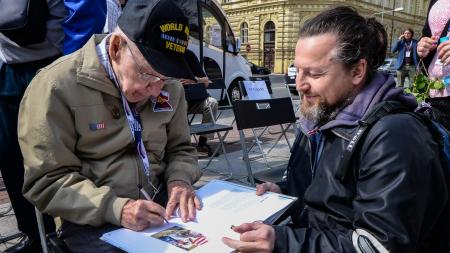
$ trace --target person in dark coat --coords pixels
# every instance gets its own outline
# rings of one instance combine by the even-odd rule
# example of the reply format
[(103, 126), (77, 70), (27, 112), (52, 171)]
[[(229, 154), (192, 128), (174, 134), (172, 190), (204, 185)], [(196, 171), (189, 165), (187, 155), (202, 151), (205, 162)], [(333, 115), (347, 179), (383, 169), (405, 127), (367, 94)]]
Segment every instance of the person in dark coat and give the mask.
[(410, 28), (406, 28), (397, 41), (391, 48), (392, 53), (398, 52), (396, 65), (398, 86), (403, 87), (405, 82), (406, 77), (408, 77), (409, 83), (409, 87), (411, 87), (416, 73), (416, 68), (418, 64), (417, 49), (417, 40), (414, 39), (414, 31)]
[(440, 43), (441, 37), (449, 37), (450, 15), (450, 1), (446, 0), (431, 0), (426, 21), (422, 31), (422, 37), (419, 41), (417, 48), (417, 54), (423, 61), (428, 74), (431, 79), (438, 80), (447, 81), (445, 88), (438, 90), (430, 90), (430, 98), (426, 100), (431, 106), (434, 115), (437, 121), (446, 127), (449, 132), (450, 130), (450, 87), (449, 83), (450, 73), (450, 40), (444, 41)]

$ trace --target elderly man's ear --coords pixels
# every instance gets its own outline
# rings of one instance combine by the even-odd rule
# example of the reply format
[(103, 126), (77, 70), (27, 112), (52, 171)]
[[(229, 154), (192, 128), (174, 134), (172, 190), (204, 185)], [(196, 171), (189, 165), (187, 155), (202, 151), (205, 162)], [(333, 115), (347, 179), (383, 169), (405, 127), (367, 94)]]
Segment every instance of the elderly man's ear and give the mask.
[(111, 59), (112, 60), (117, 62), (120, 60), (121, 50), (125, 48), (125, 44), (126, 42), (120, 35), (116, 34), (112, 34), (109, 43), (109, 55)]

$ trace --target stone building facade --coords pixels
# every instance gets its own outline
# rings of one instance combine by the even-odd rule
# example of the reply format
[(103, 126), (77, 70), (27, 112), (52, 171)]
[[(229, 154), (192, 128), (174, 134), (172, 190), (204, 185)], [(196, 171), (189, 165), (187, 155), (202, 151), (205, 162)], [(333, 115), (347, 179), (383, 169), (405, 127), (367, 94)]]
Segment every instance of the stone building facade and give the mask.
[[(390, 41), (389, 46), (397, 39), (405, 28), (410, 27), (414, 29), (416, 39), (420, 37), (421, 30), (425, 21), (429, 0), (349, 0), (345, 1), (325, 0), (306, 1), (300, 0), (222, 0), (221, 4), (227, 15), (235, 36), (240, 38), (242, 43), (241, 54), (255, 64), (268, 67), (275, 73), (285, 73), (294, 58), (295, 45), (299, 29), (304, 22), (322, 10), (337, 5), (347, 5), (355, 7), (363, 16), (375, 16), (386, 28)], [(390, 10), (403, 7), (403, 10), (394, 12)]]

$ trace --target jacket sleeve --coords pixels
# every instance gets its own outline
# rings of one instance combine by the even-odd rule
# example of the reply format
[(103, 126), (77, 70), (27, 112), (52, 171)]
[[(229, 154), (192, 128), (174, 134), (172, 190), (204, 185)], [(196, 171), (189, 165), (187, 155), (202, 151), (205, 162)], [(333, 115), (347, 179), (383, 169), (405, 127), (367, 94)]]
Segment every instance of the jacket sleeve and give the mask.
[(66, 94), (51, 80), (41, 72), (33, 80), (26, 91), (20, 106), (18, 136), (19, 134), (19, 142), (24, 159), (25, 171), (23, 191), (24, 196), (42, 212), (47, 213), (55, 217), (60, 217), (73, 223), (97, 226), (107, 223), (120, 225), (122, 208), (129, 199), (117, 197), (113, 190), (106, 186), (98, 187), (90, 180), (80, 173), (81, 163), (75, 151), (77, 139), (72, 113), (70, 108), (65, 101), (70, 94)]
[(402, 40), (398, 40), (392, 47), (391, 52), (394, 53), (400, 50), (400, 45), (402, 42)]
[[(287, 226), (274, 227), (276, 233), (275, 252), (309, 252), (313, 253), (328, 252), (399, 252), (403, 253), (416, 252), (422, 244), (426, 242), (433, 226), (444, 209), (448, 198), (442, 165), (436, 155), (439, 150), (425, 126), (419, 123), (411, 115), (402, 115), (398, 117), (387, 116), (377, 122), (366, 137), (356, 158), (356, 193), (352, 203), (353, 216), (350, 221), (351, 226), (333, 226), (314, 223), (305, 227), (295, 228)], [(309, 207), (307, 212), (322, 212)], [(323, 219), (326, 219), (326, 210), (322, 211)], [(379, 251), (369, 251), (370, 247)]]
[(201, 173), (198, 167), (198, 161), (195, 148), (191, 145), (190, 132), (187, 117), (187, 103), (184, 96), (184, 90), (180, 84), (172, 84), (177, 86), (174, 90), (178, 99), (175, 108), (174, 107), (175, 112), (171, 121), (167, 126), (167, 136), (166, 153), (164, 159), (165, 163), (167, 164), (165, 172), (165, 179), (167, 183), (172, 181), (179, 180), (192, 184), (196, 182), (200, 177)]

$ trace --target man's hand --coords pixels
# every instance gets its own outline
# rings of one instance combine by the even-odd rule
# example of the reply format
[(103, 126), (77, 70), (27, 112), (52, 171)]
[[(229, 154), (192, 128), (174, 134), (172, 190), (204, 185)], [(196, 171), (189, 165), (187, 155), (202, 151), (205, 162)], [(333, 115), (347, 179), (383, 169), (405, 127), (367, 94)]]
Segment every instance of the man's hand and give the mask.
[(272, 226), (267, 225), (262, 223), (245, 223), (241, 225), (232, 228), (235, 232), (240, 233), (240, 240), (234, 240), (226, 237), (222, 238), (223, 243), (239, 252), (272, 252), (274, 248), (275, 238), (275, 232)]
[(404, 34), (400, 35), (401, 36), (397, 39), (400, 40), (404, 39)]
[(201, 78), (197, 78), (197, 82), (199, 83), (203, 83), (207, 89), (208, 85), (209, 87), (209, 81), (208, 77), (199, 77)]
[(277, 193), (281, 193), (281, 190), (279, 186), (274, 183), (270, 182), (265, 182), (265, 183), (257, 185), (256, 188), (256, 195), (260, 196), (261, 195), (268, 191)]
[(422, 58), (426, 57), (429, 53), (431, 51), (435, 49), (437, 45), (437, 40), (438, 42), (439, 37), (435, 36), (430, 37), (422, 37), (418, 43), (417, 48), (417, 53), (420, 58)]
[(169, 199), (166, 208), (166, 218), (169, 219), (178, 206), (180, 210), (180, 215), (183, 222), (195, 220), (196, 214), (196, 210), (201, 210), (201, 203), (199, 199), (198, 199), (192, 186), (183, 181), (173, 181), (168, 184), (168, 193)]
[(196, 83), (196, 81), (189, 79), (179, 79), (182, 84), (183, 85), (187, 85)]
[(129, 200), (124, 206), (122, 210), (121, 221), (121, 225), (126, 228), (136, 231), (140, 231), (147, 228), (151, 226), (157, 226), (162, 225), (164, 221), (165, 209), (161, 206), (153, 201), (143, 200)]

